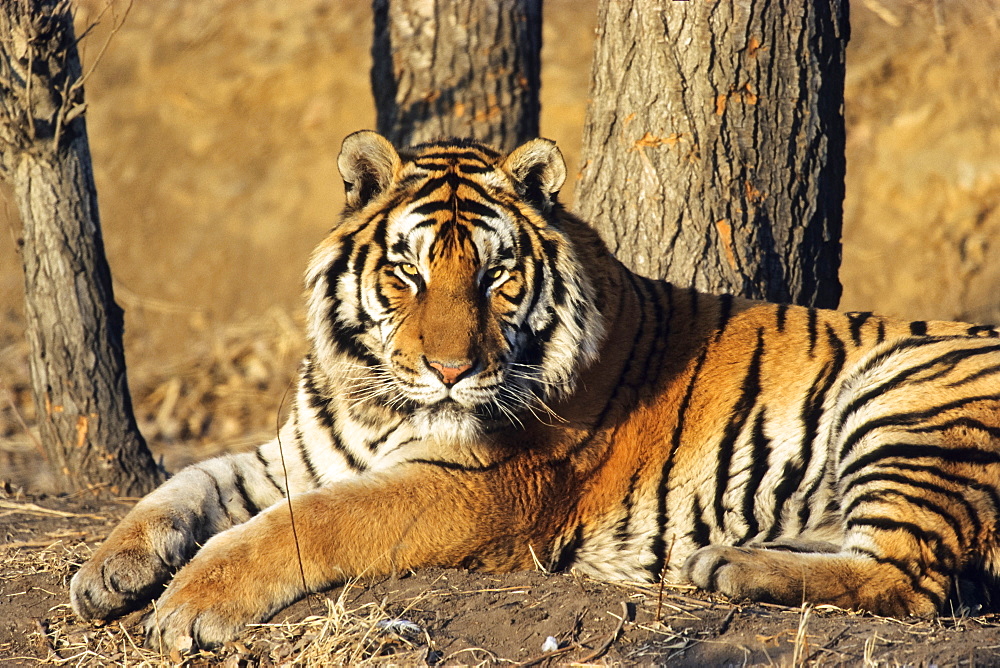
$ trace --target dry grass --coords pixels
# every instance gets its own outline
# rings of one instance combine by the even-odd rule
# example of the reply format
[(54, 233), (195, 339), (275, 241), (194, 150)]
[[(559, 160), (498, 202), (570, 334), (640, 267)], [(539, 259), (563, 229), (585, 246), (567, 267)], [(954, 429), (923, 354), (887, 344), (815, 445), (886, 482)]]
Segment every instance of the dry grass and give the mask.
[[(273, 309), (263, 316), (224, 326), (207, 328), (204, 335), (171, 360), (136, 357), (130, 361), (129, 377), (137, 421), (151, 448), (172, 472), (193, 461), (218, 454), (249, 448), (273, 437), (279, 421), (279, 406), (292, 383), (305, 346), (301, 325), (283, 310)], [(5, 480), (35, 491), (45, 491), (49, 488), (37, 435), (28, 364), (28, 344), (12, 325), (0, 330), (0, 469)]]
[(200, 443), (211, 441), (231, 446), (234, 439), (245, 438), (249, 432), (274, 431), (278, 403), (292, 382), (304, 348), (302, 329), (285, 311), (273, 309), (264, 316), (225, 327), (200, 340), (171, 364), (135, 362), (129, 369), (133, 376), (133, 392), (142, 431), (150, 441)]
[[(251, 664), (294, 666), (421, 664), (446, 658), (436, 655), (430, 635), (417, 625), (387, 610), (385, 602), (353, 605), (349, 602), (356, 592), (351, 585), (342, 588), (335, 598), (316, 596), (309, 603), (319, 611), (298, 621), (250, 625), (245, 636), (216, 650), (183, 655), (144, 647), (140, 612), (103, 626), (81, 626), (66, 602), (49, 609), (46, 620), (37, 619), (28, 641), (43, 651), (36, 657), (10, 657), (16, 660), (31, 661), (61, 666), (150, 666), (218, 664), (231, 667)], [(90, 548), (84, 541), (56, 541), (41, 549), (25, 546), (4, 550), (6, 562), (0, 581), (18, 582), (26, 576), (35, 577), (43, 573), (55, 574), (64, 584), (90, 553)], [(424, 597), (416, 597), (406, 603), (412, 606)]]

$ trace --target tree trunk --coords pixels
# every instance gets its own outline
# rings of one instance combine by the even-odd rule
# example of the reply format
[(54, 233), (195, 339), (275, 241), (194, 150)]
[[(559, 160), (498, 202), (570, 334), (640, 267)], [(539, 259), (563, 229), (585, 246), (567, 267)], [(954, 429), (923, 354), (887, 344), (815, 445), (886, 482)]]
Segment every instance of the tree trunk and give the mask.
[(430, 0), (374, 0), (375, 24), (372, 81), (377, 110), (377, 130), (400, 147), (444, 137), (474, 138), (507, 151), (538, 135), (541, 32), (541, 0), (494, 0), (487, 2), (437, 2)]
[(51, 465), (65, 490), (105, 487), (117, 495), (139, 495), (148, 492), (164, 478), (137, 428), (128, 391), (122, 345), (123, 313), (114, 301), (110, 273), (104, 253), (84, 117), (82, 79), (69, 4), (52, 0), (6, 0), (0, 4), (0, 172), (12, 182), (23, 225), (21, 251), (25, 275), (27, 334), (31, 353), (30, 368), (42, 442)]
[(775, 301), (835, 308), (842, 292), (838, 278), (845, 173), (843, 103), (844, 57), (848, 34), (848, 0), (722, 0), (710, 2), (668, 2), (653, 6), (640, 0), (601, 0), (592, 77), (591, 101), (584, 133), (581, 180), (577, 189), (580, 214), (597, 225), (619, 258), (639, 273), (710, 292), (726, 292)]

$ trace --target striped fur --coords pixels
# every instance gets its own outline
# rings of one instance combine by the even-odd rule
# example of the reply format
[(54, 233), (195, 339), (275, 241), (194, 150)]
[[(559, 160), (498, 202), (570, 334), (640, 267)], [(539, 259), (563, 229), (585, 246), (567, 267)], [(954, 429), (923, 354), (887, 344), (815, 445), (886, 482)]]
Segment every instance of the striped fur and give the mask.
[(1000, 341), (994, 328), (942, 322), (900, 322), (865, 313), (841, 313), (703, 294), (632, 274), (611, 256), (591, 228), (562, 209), (555, 198), (566, 171), (553, 143), (535, 139), (507, 157), (472, 142), (437, 142), (400, 153), (377, 134), (365, 132), (347, 137), (339, 161), (349, 194), (341, 222), (315, 252), (306, 275), (311, 352), (303, 362), (290, 416), (276, 439), (252, 453), (216, 458), (187, 468), (140, 503), (72, 579), (72, 606), (84, 618), (105, 619), (143, 604), (168, 583), (149, 622), (152, 637), (173, 647), (222, 642), (304, 594), (354, 577), (434, 564), (503, 571), (531, 568), (537, 556), (549, 569), (570, 569), (607, 579), (688, 581), (729, 595), (795, 605), (804, 600), (894, 615), (932, 614), (955, 604), (958, 580), (986, 583), (997, 569), (997, 523), (1000, 504)]

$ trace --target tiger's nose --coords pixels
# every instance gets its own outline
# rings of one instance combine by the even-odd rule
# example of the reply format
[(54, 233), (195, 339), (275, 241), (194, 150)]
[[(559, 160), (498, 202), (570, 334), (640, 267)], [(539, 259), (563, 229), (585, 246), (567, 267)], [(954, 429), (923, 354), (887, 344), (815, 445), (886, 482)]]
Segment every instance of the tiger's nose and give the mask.
[(432, 360), (427, 360), (427, 365), (435, 371), (445, 385), (451, 386), (458, 382), (468, 371), (472, 369), (473, 364), (465, 361), (452, 361), (444, 362)]

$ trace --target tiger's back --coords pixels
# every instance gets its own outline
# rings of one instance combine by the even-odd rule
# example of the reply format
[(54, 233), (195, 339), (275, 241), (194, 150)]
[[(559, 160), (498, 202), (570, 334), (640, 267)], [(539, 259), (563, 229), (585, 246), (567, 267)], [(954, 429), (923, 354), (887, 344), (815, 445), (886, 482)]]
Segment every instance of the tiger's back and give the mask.
[[(538, 139), (505, 156), (473, 142), (439, 142), (400, 152), (373, 132), (346, 138), (339, 162), (349, 192), (342, 220), (314, 254), (307, 275), (311, 351), (303, 362), (290, 416), (277, 439), (252, 453), (211, 460), (185, 470), (140, 503), (72, 581), (73, 607), (86, 618), (106, 618), (143, 602), (182, 565), (159, 600), (150, 630), (168, 642), (211, 644), (235, 635), (240, 624), (265, 618), (297, 596), (359, 574), (386, 573), (429, 564), (501, 571), (531, 567), (537, 558), (554, 570), (572, 568), (608, 579), (684, 580), (734, 596), (792, 604), (807, 600), (895, 615), (931, 613), (945, 605), (957, 574), (995, 567), (1000, 445), (997, 382), (1000, 360), (996, 329), (953, 323), (906, 322), (703, 294), (633, 275), (612, 257), (591, 227), (564, 211), (555, 198), (566, 172), (555, 145)], [(254, 583), (267, 572), (266, 588)]]

